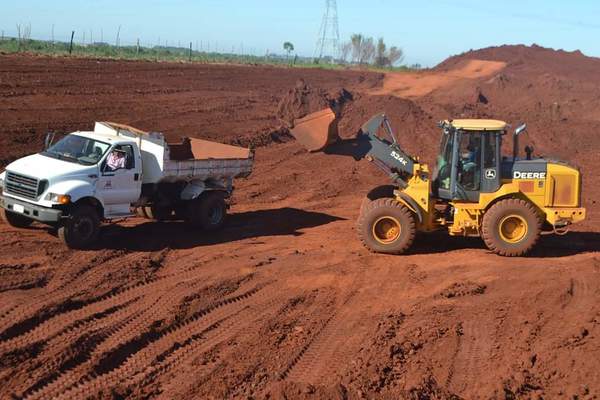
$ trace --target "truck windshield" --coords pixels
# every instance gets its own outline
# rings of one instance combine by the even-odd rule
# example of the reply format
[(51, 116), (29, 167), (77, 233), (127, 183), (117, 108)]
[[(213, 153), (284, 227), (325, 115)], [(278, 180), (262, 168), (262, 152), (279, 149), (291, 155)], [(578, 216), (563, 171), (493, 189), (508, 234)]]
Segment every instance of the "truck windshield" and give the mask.
[(110, 146), (109, 144), (73, 134), (66, 136), (43, 152), (42, 155), (80, 164), (85, 165), (93, 165), (99, 162)]

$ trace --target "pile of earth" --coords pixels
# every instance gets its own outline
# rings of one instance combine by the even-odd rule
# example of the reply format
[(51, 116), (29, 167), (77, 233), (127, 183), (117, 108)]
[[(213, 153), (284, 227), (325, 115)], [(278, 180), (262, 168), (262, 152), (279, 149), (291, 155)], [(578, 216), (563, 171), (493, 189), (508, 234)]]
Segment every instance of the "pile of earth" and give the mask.
[(289, 126), (293, 126), (294, 120), (302, 118), (309, 114), (325, 109), (329, 107), (337, 113), (339, 113), (345, 104), (353, 99), (353, 95), (347, 90), (343, 88), (336, 90), (328, 90), (321, 88), (312, 86), (303, 79), (299, 79), (294, 86), (281, 100), (278, 105), (277, 117)]

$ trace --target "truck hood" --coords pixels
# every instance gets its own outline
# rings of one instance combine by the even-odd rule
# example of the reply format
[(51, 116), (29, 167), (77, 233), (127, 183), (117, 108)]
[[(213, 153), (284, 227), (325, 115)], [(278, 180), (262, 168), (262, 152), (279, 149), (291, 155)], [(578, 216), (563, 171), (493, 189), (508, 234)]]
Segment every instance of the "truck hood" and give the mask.
[(40, 179), (50, 179), (56, 176), (66, 177), (76, 175), (87, 174), (97, 170), (97, 166), (86, 166), (79, 164), (52, 158), (38, 154), (34, 154), (17, 160), (7, 166), (5, 170), (22, 174)]

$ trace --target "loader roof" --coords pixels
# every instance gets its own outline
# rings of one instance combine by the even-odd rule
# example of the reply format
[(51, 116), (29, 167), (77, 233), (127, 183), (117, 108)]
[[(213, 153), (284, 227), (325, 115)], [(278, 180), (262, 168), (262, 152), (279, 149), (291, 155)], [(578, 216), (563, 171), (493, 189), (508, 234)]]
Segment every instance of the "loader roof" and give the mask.
[(468, 131), (487, 131), (485, 130), (494, 131), (498, 131), (505, 130), (507, 126), (506, 122), (498, 120), (486, 119), (457, 119), (455, 120), (448, 121), (449, 124), (456, 129), (460, 129)]

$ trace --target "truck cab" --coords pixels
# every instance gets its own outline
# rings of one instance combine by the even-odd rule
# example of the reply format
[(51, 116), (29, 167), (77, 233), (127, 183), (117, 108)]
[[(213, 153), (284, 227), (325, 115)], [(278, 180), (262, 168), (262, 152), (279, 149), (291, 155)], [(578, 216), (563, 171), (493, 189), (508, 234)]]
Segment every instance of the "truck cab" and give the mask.
[[(51, 225), (58, 225), (62, 219), (71, 215), (77, 209), (94, 210), (98, 219), (110, 219), (131, 216), (131, 205), (140, 198), (142, 179), (142, 164), (140, 151), (137, 143), (132, 139), (94, 132), (77, 131), (65, 136), (39, 153), (22, 158), (10, 164), (0, 176), (0, 186), (2, 190), (0, 204), (4, 210), (4, 218), (13, 225), (23, 227), (30, 225), (34, 220)], [(96, 222), (86, 217), (77, 228), (79, 237), (85, 236)]]

